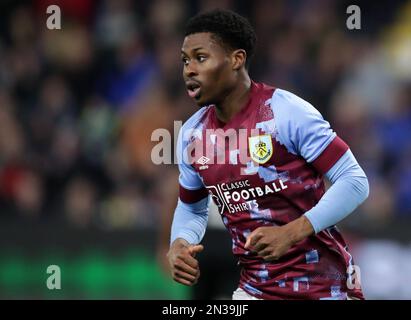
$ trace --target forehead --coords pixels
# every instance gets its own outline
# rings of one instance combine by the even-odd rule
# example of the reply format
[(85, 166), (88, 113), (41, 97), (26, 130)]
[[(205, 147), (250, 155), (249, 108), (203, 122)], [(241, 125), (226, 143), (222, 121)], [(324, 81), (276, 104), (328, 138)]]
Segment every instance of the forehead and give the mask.
[(222, 51), (223, 49), (221, 45), (212, 35), (212, 33), (206, 32), (200, 32), (202, 33), (197, 33), (186, 36), (183, 42), (182, 46), (181, 51), (187, 53), (187, 54), (200, 49), (204, 49), (208, 51)]

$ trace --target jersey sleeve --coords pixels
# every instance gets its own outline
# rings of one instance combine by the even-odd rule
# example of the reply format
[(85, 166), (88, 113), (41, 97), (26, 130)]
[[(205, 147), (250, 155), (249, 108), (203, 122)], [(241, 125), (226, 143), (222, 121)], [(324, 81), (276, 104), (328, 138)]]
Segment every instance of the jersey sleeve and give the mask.
[(318, 171), (324, 174), (334, 165), (349, 148), (347, 144), (340, 138), (336, 134), (331, 128), (329, 123), (322, 116), (318, 110), (313, 107), (310, 103), (287, 91), (280, 89), (276, 89), (272, 98), (272, 106), (275, 115), (276, 139), (287, 148), (289, 152), (303, 157), (307, 162), (312, 164)]
[(183, 126), (179, 133), (176, 150), (177, 157), (179, 170), (180, 173), (179, 178), (179, 197), (182, 202), (190, 204), (195, 203), (208, 196), (208, 192), (203, 183), (199, 174), (195, 171), (193, 167), (189, 161), (188, 152), (188, 147), (190, 139), (186, 138), (188, 137), (191, 130), (187, 129)]
[(332, 167), (326, 174), (327, 178), (331, 181), (332, 185), (325, 193), (316, 205), (304, 214), (308, 219), (312, 225), (316, 233), (336, 224), (353, 212), (369, 195), (369, 187), (368, 180), (365, 173), (359, 165), (351, 151), (349, 149)]

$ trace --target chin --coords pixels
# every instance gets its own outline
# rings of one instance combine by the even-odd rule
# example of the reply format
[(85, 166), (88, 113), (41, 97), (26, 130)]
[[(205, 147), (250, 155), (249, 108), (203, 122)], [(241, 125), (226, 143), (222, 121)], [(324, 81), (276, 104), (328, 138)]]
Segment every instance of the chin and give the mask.
[(199, 107), (204, 106), (206, 102), (205, 103), (204, 99), (201, 98), (203, 97), (199, 97), (194, 99), (196, 103)]
[(197, 105), (200, 107), (208, 105), (215, 104), (210, 100), (212, 99), (206, 99), (200, 96), (199, 98), (195, 100)]

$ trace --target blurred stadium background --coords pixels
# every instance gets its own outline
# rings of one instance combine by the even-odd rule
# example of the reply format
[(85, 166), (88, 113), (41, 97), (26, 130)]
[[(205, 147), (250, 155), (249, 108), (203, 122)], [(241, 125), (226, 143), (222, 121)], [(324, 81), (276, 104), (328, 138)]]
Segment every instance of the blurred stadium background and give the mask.
[[(0, 299), (162, 299), (229, 298), (236, 285), (237, 271), (232, 257), (230, 240), (213, 212), (205, 240), (206, 250), (201, 254), (202, 278), (194, 289), (174, 284), (168, 276), (164, 257), (168, 240), (168, 226), (177, 197), (177, 170), (175, 165), (155, 166), (150, 159), (152, 130), (166, 128), (173, 132), (173, 120), (186, 120), (195, 110), (185, 91), (181, 76), (180, 48), (184, 23), (191, 16), (200, 11), (217, 7), (232, 9), (248, 17), (257, 30), (259, 45), (251, 67), (252, 78), (292, 91), (309, 101), (321, 111), (341, 137), (347, 141), (369, 177), (371, 191), (369, 199), (340, 225), (361, 270), (361, 278), (366, 297), (372, 299), (411, 299), (411, 1), (355, 1), (361, 8), (361, 30), (347, 30), (346, 25), (348, 1), (312, 0), (308, 1), (152, 0), (44, 0), (22, 1), (2, 0), (0, 6)], [(58, 3), (62, 13), (62, 30), (46, 29), (46, 7)], [(46, 288), (47, 265), (60, 265), (62, 273), (62, 289), (51, 291)]]

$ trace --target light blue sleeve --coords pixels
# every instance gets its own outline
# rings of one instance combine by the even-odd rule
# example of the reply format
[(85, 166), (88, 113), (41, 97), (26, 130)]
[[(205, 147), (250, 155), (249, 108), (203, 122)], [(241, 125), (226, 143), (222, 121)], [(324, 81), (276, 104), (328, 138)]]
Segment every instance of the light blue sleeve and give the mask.
[[(330, 125), (311, 104), (292, 93), (281, 89), (275, 89), (271, 102), (275, 117), (275, 123), (276, 139), (287, 148), (290, 153), (301, 156), (309, 163), (313, 162), (327, 147), (336, 137), (336, 133), (331, 129)], [(357, 162), (351, 151), (347, 150), (326, 174), (327, 178), (332, 182), (332, 186), (326, 192), (316, 206), (305, 213), (316, 233), (336, 224), (349, 214), (368, 197), (369, 189), (367, 177)]]
[(326, 174), (327, 178), (331, 181), (332, 185), (325, 193), (316, 206), (315, 206), (304, 214), (308, 219), (312, 225), (316, 233), (336, 224), (342, 220), (358, 207), (369, 195), (369, 186), (367, 178), (364, 172), (359, 165), (351, 151), (347, 150), (346, 152), (334, 165)]
[(170, 245), (178, 238), (182, 238), (191, 244), (196, 244), (200, 243), (205, 233), (207, 225), (208, 219), (209, 202), (210, 196), (201, 200), (196, 203), (191, 204), (187, 204), (179, 200), (175, 211), (171, 230), (171, 234)]
[(177, 160), (180, 174), (179, 177), (179, 181), (180, 185), (186, 189), (191, 190), (196, 190), (204, 187), (203, 183), (198, 173), (194, 169), (190, 163), (187, 154), (187, 150), (191, 136), (199, 134), (200, 130), (192, 128), (192, 123), (193, 121), (191, 117), (183, 126), (179, 132), (176, 149)]
[[(171, 230), (171, 235), (170, 244), (178, 238), (183, 238), (191, 244), (198, 244), (203, 238), (207, 226), (209, 202), (210, 197), (206, 197), (198, 202), (188, 204), (178, 199), (178, 203), (175, 210)], [(205, 187), (199, 175), (188, 161), (187, 154), (187, 148), (192, 136), (201, 133), (201, 128), (198, 124), (204, 109), (201, 109), (195, 114), (184, 124), (179, 133), (176, 149), (179, 171), (179, 184), (184, 188), (188, 190), (197, 190)]]
[(301, 156), (309, 163), (313, 162), (325, 149), (332, 141), (336, 137), (336, 133), (331, 129), (330, 125), (322, 116), (318, 110), (314, 108), (311, 104), (292, 93), (281, 89), (276, 89), (271, 100), (271, 106), (275, 115), (275, 120), (276, 138), (281, 144), (285, 146), (290, 153)]

